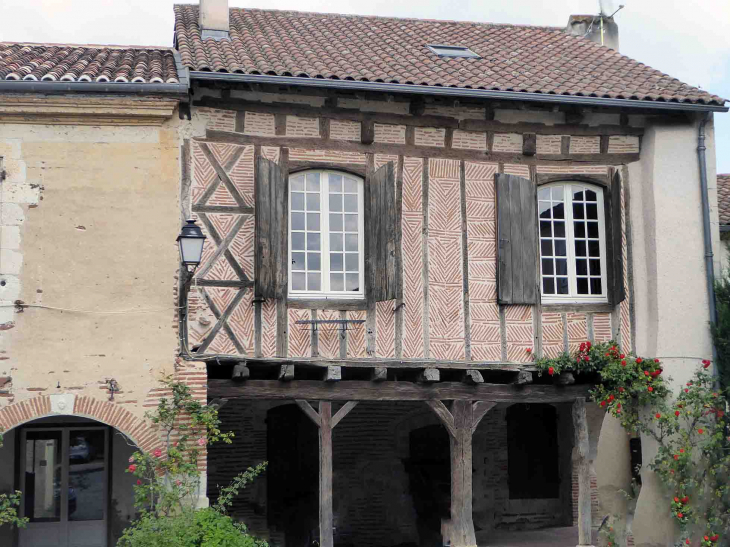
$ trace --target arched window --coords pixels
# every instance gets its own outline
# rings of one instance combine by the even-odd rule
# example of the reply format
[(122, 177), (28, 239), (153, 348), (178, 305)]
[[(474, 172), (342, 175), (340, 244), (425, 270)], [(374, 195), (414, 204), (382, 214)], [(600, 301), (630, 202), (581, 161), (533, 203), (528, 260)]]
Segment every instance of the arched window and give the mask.
[(607, 302), (606, 232), (605, 227), (604, 194), (602, 187), (580, 182), (559, 182), (538, 187), (538, 204), (542, 301), (546, 303), (585, 302)]
[(309, 298), (364, 298), (364, 231), (363, 180), (351, 174), (327, 170), (310, 170), (290, 175), (289, 212), (289, 296)]

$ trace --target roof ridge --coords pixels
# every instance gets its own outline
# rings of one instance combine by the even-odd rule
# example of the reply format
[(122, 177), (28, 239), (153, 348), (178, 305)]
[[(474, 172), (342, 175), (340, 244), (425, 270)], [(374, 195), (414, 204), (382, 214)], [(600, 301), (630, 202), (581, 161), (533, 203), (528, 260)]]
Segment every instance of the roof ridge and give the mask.
[[(526, 28), (539, 29), (554, 31), (562, 31), (565, 27), (557, 26), (508, 23), (498, 23), (474, 21), (462, 20), (435, 19), (412, 17), (402, 17), (371, 15), (362, 15), (351, 13), (346, 14), (331, 12), (322, 12), (276, 9), (250, 8), (232, 7), (228, 11), (242, 11), (271, 13), (292, 14), (311, 16), (323, 16), (335, 18), (351, 18), (376, 20), (439, 23), (481, 26)], [(199, 9), (199, 4), (183, 4), (179, 3), (172, 6), (175, 8), (182, 7), (195, 9)]]
[(0, 41), (0, 45), (13, 46), (44, 47), (65, 47), (88, 48), (96, 48), (111, 49), (128, 50), (132, 49), (139, 50), (151, 50), (174, 51), (174, 48), (169, 46), (151, 46), (129, 45), (95, 44), (56, 43), (33, 42), (19, 41)]

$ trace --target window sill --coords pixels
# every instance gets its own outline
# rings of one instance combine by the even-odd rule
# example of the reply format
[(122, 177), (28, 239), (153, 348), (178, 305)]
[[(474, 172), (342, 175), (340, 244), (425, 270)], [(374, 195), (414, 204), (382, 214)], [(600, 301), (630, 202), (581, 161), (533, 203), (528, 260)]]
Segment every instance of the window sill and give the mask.
[(563, 303), (555, 302), (542, 302), (542, 310), (545, 312), (584, 312), (609, 313), (613, 311), (615, 307), (611, 304), (604, 302), (589, 303), (583, 302), (567, 302)]
[(287, 307), (290, 309), (309, 309), (332, 310), (367, 310), (367, 304), (365, 298), (305, 298), (288, 296), (287, 301)]

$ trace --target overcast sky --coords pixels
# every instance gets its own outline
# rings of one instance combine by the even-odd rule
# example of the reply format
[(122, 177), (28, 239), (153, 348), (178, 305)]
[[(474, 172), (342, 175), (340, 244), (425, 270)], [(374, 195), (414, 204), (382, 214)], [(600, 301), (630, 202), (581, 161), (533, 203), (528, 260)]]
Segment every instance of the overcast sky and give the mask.
[[(604, 12), (610, 13), (623, 1), (625, 7), (616, 17), (619, 28), (622, 53), (684, 81), (730, 99), (730, 0), (604, 0)], [(14, 41), (172, 46), (174, 0), (0, 0), (0, 41)], [(598, 13), (600, 0), (373, 0), (366, 2), (359, 0), (229, 0), (232, 7), (250, 7), (391, 16), (561, 26), (566, 24), (570, 14)], [(730, 114), (716, 114), (718, 141), (718, 172), (730, 173)]]

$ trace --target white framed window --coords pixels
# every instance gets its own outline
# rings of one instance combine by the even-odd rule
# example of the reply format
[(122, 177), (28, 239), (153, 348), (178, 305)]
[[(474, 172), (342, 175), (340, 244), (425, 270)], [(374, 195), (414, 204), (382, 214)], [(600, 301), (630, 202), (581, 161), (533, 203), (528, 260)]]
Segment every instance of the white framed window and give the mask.
[(289, 183), (289, 296), (303, 298), (364, 298), (364, 215), (363, 179), (346, 173), (326, 170), (311, 170), (290, 175)]
[(564, 182), (545, 185), (538, 188), (538, 202), (541, 290), (543, 303), (598, 303), (607, 302), (606, 251), (606, 238), (603, 189), (599, 186), (578, 182)]

